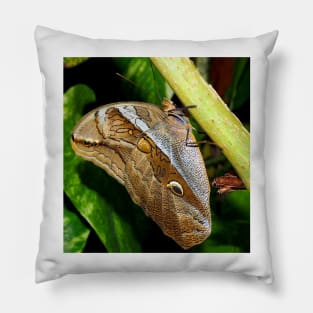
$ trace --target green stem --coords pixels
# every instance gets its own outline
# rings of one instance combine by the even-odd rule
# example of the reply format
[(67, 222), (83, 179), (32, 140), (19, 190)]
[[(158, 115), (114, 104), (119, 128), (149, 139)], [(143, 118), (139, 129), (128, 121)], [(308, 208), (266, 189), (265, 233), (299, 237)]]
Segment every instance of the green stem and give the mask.
[(249, 133), (241, 123), (239, 119), (234, 115), (213, 88), (213, 87), (206, 82), (199, 73), (190, 59), (185, 57), (163, 58), (153, 57), (151, 60), (161, 73), (184, 105), (197, 105), (195, 109), (190, 109), (191, 113), (200, 125), (222, 150), (224, 154), (234, 167), (248, 189), (250, 189), (250, 137)]

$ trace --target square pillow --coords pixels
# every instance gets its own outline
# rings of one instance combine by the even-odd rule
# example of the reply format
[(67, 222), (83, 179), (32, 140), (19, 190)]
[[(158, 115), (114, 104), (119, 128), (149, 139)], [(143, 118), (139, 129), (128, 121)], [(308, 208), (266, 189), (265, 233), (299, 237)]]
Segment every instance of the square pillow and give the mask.
[(197, 42), (168, 40), (138, 41), (91, 39), (38, 26), (35, 32), (40, 68), (44, 82), (47, 161), (45, 176), (45, 190), (39, 249), (36, 265), (36, 281), (41, 282), (58, 278), (67, 274), (114, 271), (231, 271), (257, 277), (268, 283), (272, 281), (272, 273), (265, 204), (264, 173), (264, 106), (269, 55), (273, 49), (278, 33), (272, 32), (253, 38), (218, 40)]

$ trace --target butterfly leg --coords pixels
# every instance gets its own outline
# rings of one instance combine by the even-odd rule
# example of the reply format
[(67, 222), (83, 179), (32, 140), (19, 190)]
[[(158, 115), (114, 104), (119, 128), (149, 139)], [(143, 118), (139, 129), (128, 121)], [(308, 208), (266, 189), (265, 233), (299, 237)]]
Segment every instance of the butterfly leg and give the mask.
[(195, 142), (192, 142), (188, 141), (189, 136), (190, 132), (190, 129), (192, 128), (187, 128), (185, 143), (187, 147), (197, 147), (200, 145), (198, 144), (207, 143), (207, 140), (203, 140)]

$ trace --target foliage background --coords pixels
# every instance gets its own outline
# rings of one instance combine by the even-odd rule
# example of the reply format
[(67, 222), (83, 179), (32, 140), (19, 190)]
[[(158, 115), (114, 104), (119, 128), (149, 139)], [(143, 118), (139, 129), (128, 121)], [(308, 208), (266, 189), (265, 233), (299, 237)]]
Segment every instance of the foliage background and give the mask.
[[(162, 97), (172, 98), (179, 107), (179, 100), (174, 94), (148, 58), (64, 58), (64, 252), (186, 252), (171, 239), (165, 236), (156, 224), (144, 214), (142, 209), (134, 204), (123, 186), (118, 183), (98, 167), (76, 156), (70, 146), (70, 134), (75, 125), (85, 113), (100, 105), (112, 102), (133, 100), (149, 102), (160, 106)], [(250, 252), (250, 195), (248, 191), (236, 191), (220, 197), (212, 187), (211, 198), (212, 222), (212, 235), (203, 243), (187, 251), (189, 252)], [(249, 129), (250, 123), (250, 64), (248, 58), (194, 58), (193, 60), (204, 77), (217, 91), (245, 126)], [(200, 147), (206, 163), (209, 179), (234, 170), (218, 148), (210, 144), (205, 144)], [(195, 121), (190, 119), (196, 129), (201, 130)], [(208, 136), (195, 134), (199, 140)]]

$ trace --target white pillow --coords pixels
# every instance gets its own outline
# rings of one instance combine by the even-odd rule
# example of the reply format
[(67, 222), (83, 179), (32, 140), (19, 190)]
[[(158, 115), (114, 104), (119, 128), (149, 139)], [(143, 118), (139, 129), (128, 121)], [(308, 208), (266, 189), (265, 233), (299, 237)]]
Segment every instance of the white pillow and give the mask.
[[(264, 179), (264, 105), (268, 64), (268, 56), (272, 51), (278, 34), (276, 31), (253, 38), (206, 41), (202, 42), (188, 41), (131, 41), (96, 39), (90, 39), (49, 29), (38, 25), (35, 35), (38, 52), (40, 68), (44, 82), (45, 94), (47, 150), (48, 158), (45, 175), (45, 192), (39, 251), (36, 264), (36, 283), (58, 278), (67, 274), (112, 271), (224, 271), (236, 272), (260, 278), (268, 283), (272, 283), (272, 273), (266, 217)], [(63, 95), (65, 80), (63, 57), (149, 57), (179, 57), (183, 56), (198, 57), (250, 57), (250, 132), (251, 136), (250, 159), (251, 164), (250, 189), (250, 233), (246, 234), (251, 248), (245, 251), (218, 253), (218, 249), (209, 249), (212, 240), (206, 243), (208, 250), (194, 249), (176, 254), (177, 250), (155, 253), (145, 253), (131, 248), (118, 251), (104, 246), (107, 252), (97, 253), (68, 253), (72, 247), (65, 248), (63, 236), (71, 236), (63, 227), (63, 221), (67, 222), (73, 217), (82, 227), (77, 238), (71, 238), (72, 245), (84, 246), (91, 235), (99, 234), (86, 215), (79, 215), (75, 210), (64, 217), (64, 208), (63, 186), (65, 177), (69, 174), (63, 163), (63, 129), (63, 120), (68, 112), (63, 112), (63, 101), (67, 101), (72, 94)], [(120, 212), (113, 209), (111, 222), (107, 216), (98, 218), (105, 218), (105, 223), (121, 223), (115, 227), (126, 230), (115, 236), (126, 236), (117, 240), (128, 242), (126, 227), (130, 234), (136, 225), (132, 224), (135, 220), (125, 220), (124, 216), (120, 219)], [(219, 215), (212, 206), (212, 238), (214, 238), (215, 216)], [(105, 232), (95, 240), (105, 242)], [(214, 197), (221, 203), (226, 200), (222, 197)], [(116, 99), (116, 101), (138, 100), (142, 99)], [(126, 210), (139, 210), (134, 205)], [(88, 252), (76, 247), (73, 251)], [(147, 227), (151, 226), (157, 228), (151, 221)], [(141, 217), (144, 224), (146, 220), (142, 213)], [(91, 205), (89, 210), (94, 210), (95, 205)], [(129, 78), (119, 75), (118, 79)], [(166, 242), (171, 240), (164, 235)], [(216, 100), (220, 100), (219, 96), (215, 94)]]

